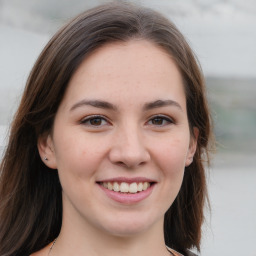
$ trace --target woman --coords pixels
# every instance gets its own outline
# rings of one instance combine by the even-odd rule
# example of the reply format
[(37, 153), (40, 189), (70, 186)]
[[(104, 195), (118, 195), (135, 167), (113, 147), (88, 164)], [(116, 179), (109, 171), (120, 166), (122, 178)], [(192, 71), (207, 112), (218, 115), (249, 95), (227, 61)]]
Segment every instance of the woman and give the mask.
[(212, 132), (203, 79), (194, 55), (182, 35), (172, 23), (153, 10), (122, 3), (109, 3), (84, 12), (61, 29), (49, 42), (39, 57), (30, 75), (19, 107), (12, 124), (9, 141), (1, 166), (0, 197), (0, 255), (52, 255), (130, 255), (135, 253), (139, 255), (191, 255), (189, 249), (194, 248), (200, 251), (201, 227), (204, 217), (203, 210), (207, 195), (203, 161), (207, 161)]

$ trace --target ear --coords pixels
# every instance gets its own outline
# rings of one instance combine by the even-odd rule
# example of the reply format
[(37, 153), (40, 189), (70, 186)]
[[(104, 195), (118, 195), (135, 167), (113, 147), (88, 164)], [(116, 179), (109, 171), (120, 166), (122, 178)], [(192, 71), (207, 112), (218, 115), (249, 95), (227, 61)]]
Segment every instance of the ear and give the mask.
[(55, 154), (53, 141), (51, 135), (49, 134), (43, 134), (45, 135), (41, 135), (38, 139), (37, 145), (40, 156), (45, 165), (52, 169), (57, 169), (56, 158)]
[(196, 151), (197, 146), (197, 142), (199, 133), (199, 129), (197, 127), (193, 127), (193, 136), (192, 134), (190, 138), (190, 142), (189, 146), (186, 160), (185, 165), (186, 167), (190, 165), (193, 161), (193, 158)]

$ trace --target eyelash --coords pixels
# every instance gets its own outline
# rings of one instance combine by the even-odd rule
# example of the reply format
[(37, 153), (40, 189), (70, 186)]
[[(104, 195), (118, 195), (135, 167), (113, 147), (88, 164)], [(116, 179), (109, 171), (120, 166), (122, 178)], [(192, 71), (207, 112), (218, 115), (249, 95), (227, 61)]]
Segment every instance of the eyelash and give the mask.
[[(89, 116), (83, 119), (82, 119), (80, 123), (84, 125), (95, 127), (101, 127), (110, 123), (107, 119), (106, 117), (99, 115), (91, 115), (93, 116)], [(154, 126), (161, 127), (172, 124), (175, 124), (174, 120), (172, 118), (162, 115), (157, 115), (152, 117), (146, 122), (149, 123), (153, 121), (154, 120), (158, 119), (159, 122), (159, 120), (162, 122), (167, 122), (164, 124), (152, 124), (154, 123), (148, 124)], [(96, 120), (97, 118), (99, 122), (100, 120), (100, 124), (95, 124), (91, 123), (91, 122)], [(105, 121), (107, 123), (103, 124), (101, 123)]]
[(174, 120), (171, 118), (164, 115), (157, 115), (152, 117), (151, 117), (149, 121), (147, 122), (152, 122), (154, 120), (158, 119), (162, 121), (162, 122), (166, 121), (168, 123), (164, 124), (149, 124), (151, 125), (159, 127), (161, 127), (172, 124), (175, 124)]
[[(104, 116), (98, 115), (91, 115), (93, 116), (89, 116), (81, 120), (80, 124), (81, 122), (81, 124), (95, 127), (100, 127), (104, 125), (109, 124), (109, 122)], [(88, 122), (93, 122), (91, 121), (95, 120), (98, 119), (100, 120), (100, 124), (98, 125), (96, 125)], [(104, 121), (107, 123), (102, 125), (103, 124), (101, 124), (103, 120)]]

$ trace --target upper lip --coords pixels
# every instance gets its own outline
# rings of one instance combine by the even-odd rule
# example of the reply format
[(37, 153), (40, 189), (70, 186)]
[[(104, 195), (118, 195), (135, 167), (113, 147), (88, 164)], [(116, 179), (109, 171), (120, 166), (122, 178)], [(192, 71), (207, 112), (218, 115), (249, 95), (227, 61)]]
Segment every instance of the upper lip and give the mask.
[(157, 182), (154, 180), (149, 178), (143, 177), (116, 177), (114, 178), (98, 180), (97, 182), (120, 182), (118, 183), (122, 182), (131, 183), (138, 182), (136, 183), (141, 182), (150, 182), (148, 183)]

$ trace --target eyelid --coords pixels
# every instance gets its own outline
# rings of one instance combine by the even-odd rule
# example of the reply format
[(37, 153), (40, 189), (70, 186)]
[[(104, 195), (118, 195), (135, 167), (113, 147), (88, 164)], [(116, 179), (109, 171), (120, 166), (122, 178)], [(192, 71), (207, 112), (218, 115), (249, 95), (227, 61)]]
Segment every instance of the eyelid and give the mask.
[(151, 121), (156, 118), (160, 118), (170, 123), (167, 124), (165, 125), (156, 125), (152, 124), (152, 125), (162, 127), (160, 126), (172, 125), (170, 124), (175, 124), (175, 120), (169, 116), (167, 115), (161, 114), (158, 114), (151, 116), (147, 122), (147, 124), (150, 120)]
[(99, 115), (95, 114), (96, 115), (89, 115), (85, 117), (80, 120), (80, 124), (81, 124), (97, 128), (97, 127), (101, 127), (106, 125), (107, 124), (100, 125), (98, 126), (90, 124), (87, 124), (85, 123), (91, 121), (89, 120), (97, 119), (97, 118), (101, 119), (105, 121), (109, 124), (110, 124), (110, 122), (107, 117), (103, 115)]

